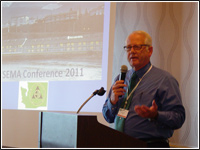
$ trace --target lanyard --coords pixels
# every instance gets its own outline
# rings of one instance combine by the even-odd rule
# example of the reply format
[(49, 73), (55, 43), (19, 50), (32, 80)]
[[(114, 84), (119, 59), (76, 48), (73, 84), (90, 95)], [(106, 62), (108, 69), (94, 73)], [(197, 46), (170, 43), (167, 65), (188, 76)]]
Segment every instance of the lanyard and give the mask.
[[(139, 84), (147, 73), (152, 69), (152, 64), (150, 67), (146, 72), (140, 79), (139, 77), (139, 81), (136, 85), (132, 90), (131, 92), (127, 97), (124, 105), (124, 109), (125, 109), (128, 102), (128, 100), (134, 91), (135, 91)], [(127, 95), (128, 93), (128, 88), (127, 90)]]

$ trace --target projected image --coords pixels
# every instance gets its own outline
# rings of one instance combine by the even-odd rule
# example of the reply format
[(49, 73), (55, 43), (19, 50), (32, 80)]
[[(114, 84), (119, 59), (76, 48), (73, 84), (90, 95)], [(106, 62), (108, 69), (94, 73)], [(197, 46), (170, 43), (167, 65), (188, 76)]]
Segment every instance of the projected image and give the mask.
[(47, 110), (47, 100), (48, 86), (48, 82), (31, 82), (21, 81), (19, 84), (19, 92), (18, 105), (18, 109), (32, 109)]
[[(44, 110), (51, 111), (65, 111), (76, 112), (83, 103), (94, 91), (103, 87), (106, 89), (107, 83), (108, 57), (110, 17), (110, 2), (67, 2), (45, 1), (19, 2), (15, 2), (3, 1), (1, 6), (2, 10), (2, 15), (1, 19), (2, 25), (2, 37), (1, 41), (2, 45), (1, 49), (2, 61), (2, 109)], [(82, 110), (86, 112), (100, 112), (105, 99), (106, 94), (100, 97), (96, 97), (87, 104)]]
[(81, 2), (76, 3), (70, 2), (2, 2), (2, 77), (3, 81), (42, 81), (46, 80), (51, 81), (78, 80), (102, 80), (102, 63), (103, 41), (104, 9), (104, 3), (98, 2), (89, 2), (91, 3)]

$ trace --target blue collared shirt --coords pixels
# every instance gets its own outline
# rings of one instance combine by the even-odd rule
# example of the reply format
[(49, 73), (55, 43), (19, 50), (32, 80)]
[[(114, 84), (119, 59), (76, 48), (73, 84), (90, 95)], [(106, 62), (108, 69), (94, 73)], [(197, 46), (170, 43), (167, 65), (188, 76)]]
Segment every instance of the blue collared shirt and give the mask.
[[(170, 138), (173, 134), (174, 130), (180, 128), (183, 124), (185, 120), (185, 110), (182, 104), (182, 101), (178, 83), (176, 79), (172, 75), (165, 71), (153, 66), (151, 70), (145, 76), (140, 83), (133, 94), (132, 100), (129, 108), (129, 112), (125, 121), (124, 128), (124, 133), (139, 139), (146, 138)], [(114, 105), (110, 104), (111, 88), (102, 110), (103, 115), (106, 121), (110, 123), (113, 123), (116, 116), (121, 105), (124, 96), (121, 97), (118, 102)], [(154, 98), (158, 107), (158, 117), (156, 121), (149, 121), (149, 119), (138, 116), (134, 109), (135, 105), (145, 105), (151, 108)], [(135, 72), (140, 79), (150, 67), (152, 63), (149, 63), (143, 68)], [(125, 84), (129, 85), (130, 78), (134, 71), (133, 68), (126, 73)], [(115, 79), (115, 81), (119, 80), (119, 74)], [(125, 89), (127, 90), (128, 85)]]

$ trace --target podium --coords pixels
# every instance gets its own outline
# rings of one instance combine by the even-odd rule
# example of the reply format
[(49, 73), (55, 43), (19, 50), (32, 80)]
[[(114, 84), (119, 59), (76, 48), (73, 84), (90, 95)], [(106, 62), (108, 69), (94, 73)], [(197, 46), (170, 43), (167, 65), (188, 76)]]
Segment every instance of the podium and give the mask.
[(137, 139), (118, 131), (106, 126), (102, 124), (97, 121), (97, 116), (89, 115), (81, 115), (56, 112), (39, 112), (39, 136), (38, 147), (41, 148), (132, 148), (147, 147), (145, 142)]

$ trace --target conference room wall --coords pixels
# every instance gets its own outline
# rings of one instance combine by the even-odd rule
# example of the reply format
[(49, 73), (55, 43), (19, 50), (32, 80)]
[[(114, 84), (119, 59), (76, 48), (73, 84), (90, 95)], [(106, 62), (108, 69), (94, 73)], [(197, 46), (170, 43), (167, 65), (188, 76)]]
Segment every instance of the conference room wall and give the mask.
[[(198, 100), (198, 66), (199, 62), (198, 57), (198, 53), (199, 49), (198, 44), (198, 2), (111, 2), (111, 20), (110, 31), (112, 36), (113, 34), (115, 38), (111, 38), (109, 42), (110, 46), (109, 50), (108, 69), (108, 78), (107, 89), (109, 89), (115, 76), (119, 73), (119, 69), (122, 64), (128, 65), (127, 63), (125, 54), (122, 49), (125, 39), (130, 32), (134, 30), (145, 30), (152, 36), (154, 51), (151, 60), (152, 64), (170, 72), (178, 80), (182, 94), (183, 104), (186, 109), (186, 120), (181, 129), (176, 130), (172, 138), (170, 138), (170, 144), (180, 147), (182, 146), (189, 147), (197, 147), (199, 139), (198, 124), (199, 115)], [(38, 131), (39, 111), (11, 110), (2, 110), (2, 145), (25, 148), (38, 148)], [(108, 126), (113, 127), (105, 121), (101, 113), (85, 113), (88, 114), (96, 114), (99, 122)]]
[(115, 40), (114, 41), (113, 68), (112, 80), (119, 73), (118, 70), (122, 64), (130, 67), (126, 58), (126, 54), (123, 49), (127, 35), (135, 30), (143, 30), (149, 33), (152, 37), (153, 53), (151, 59), (151, 63), (155, 66), (163, 69), (169, 72), (178, 80), (183, 102), (186, 112), (186, 118), (185, 122), (181, 128), (175, 131), (173, 136), (169, 140), (171, 145), (191, 147), (197, 147), (199, 139), (198, 121), (199, 117), (198, 98), (198, 70), (199, 60), (198, 56), (199, 51), (198, 42), (199, 41), (198, 36), (199, 31), (198, 20), (198, 2), (125, 2), (121, 3), (117, 3), (116, 8)]

